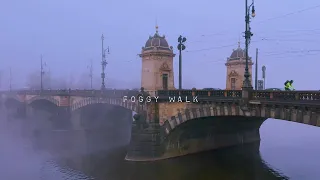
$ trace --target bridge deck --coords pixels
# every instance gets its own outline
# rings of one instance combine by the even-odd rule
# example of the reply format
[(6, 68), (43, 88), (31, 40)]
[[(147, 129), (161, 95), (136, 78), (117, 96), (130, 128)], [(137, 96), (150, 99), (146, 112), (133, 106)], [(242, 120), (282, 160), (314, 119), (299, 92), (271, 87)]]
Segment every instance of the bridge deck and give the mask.
[[(158, 96), (159, 100), (163, 100), (179, 96), (183, 98), (188, 97), (188, 99), (192, 99), (192, 97), (197, 96), (198, 101), (235, 101), (242, 99), (242, 90), (200, 90), (190, 89), (188, 90), (159, 90), (154, 92), (150, 92), (150, 94), (136, 90), (41, 90), (25, 90), (19, 91), (5, 92), (5, 94), (33, 95), (50, 96), (77, 96), (90, 97), (113, 98), (122, 98), (125, 96), (129, 97), (144, 94), (144, 96), (152, 96)], [(297, 104), (302, 105), (320, 104), (320, 91), (273, 91), (257, 90), (253, 90), (251, 100), (258, 100), (262, 103), (270, 103), (287, 104), (293, 103)]]

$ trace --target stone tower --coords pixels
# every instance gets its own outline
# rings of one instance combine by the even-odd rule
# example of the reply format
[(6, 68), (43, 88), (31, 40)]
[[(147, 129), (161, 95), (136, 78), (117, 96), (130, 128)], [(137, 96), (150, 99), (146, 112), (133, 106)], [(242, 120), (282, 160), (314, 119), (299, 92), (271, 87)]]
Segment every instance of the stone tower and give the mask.
[[(238, 42), (238, 48), (234, 50), (233, 51), (231, 55), (227, 60), (225, 64), (227, 68), (226, 81), (226, 89), (229, 90), (241, 90), (242, 88), (243, 83), (244, 79), (245, 66), (246, 56), (245, 49), (241, 49), (240, 44), (240, 42)], [(251, 82), (252, 84), (252, 67), (253, 63), (251, 57), (249, 57), (249, 61), (248, 61), (250, 77)]]
[(170, 90), (175, 89), (174, 82), (173, 59), (175, 55), (173, 52), (173, 47), (168, 45), (168, 43), (165, 38), (165, 36), (160, 36), (158, 32), (158, 26), (156, 26), (156, 31), (154, 36), (150, 36), (146, 43), (144, 47), (142, 47), (142, 51), (139, 55), (142, 59), (141, 87), (142, 87), (147, 91), (152, 92), (158, 90)]

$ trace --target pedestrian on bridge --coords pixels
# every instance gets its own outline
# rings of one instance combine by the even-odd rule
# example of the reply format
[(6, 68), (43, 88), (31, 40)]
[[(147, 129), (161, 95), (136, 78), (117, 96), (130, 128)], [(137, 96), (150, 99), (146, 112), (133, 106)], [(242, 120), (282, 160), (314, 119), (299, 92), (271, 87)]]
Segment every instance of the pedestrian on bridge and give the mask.
[(293, 80), (290, 80), (289, 83), (289, 88), (292, 92), (293, 91), (295, 90), (293, 86)]
[(288, 91), (292, 91), (296, 90), (294, 89), (292, 83), (293, 85), (293, 80), (289, 80), (291, 81), (287, 80), (284, 84), (285, 86), (285, 90)]
[(290, 82), (288, 80), (284, 83), (285, 87), (284, 86), (285, 90), (285, 91), (289, 91), (290, 89)]

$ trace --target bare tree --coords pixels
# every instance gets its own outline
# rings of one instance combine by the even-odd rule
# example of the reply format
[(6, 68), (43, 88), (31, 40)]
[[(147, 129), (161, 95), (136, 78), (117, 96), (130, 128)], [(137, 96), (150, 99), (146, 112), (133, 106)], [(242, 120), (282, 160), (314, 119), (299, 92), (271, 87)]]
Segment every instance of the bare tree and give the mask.
[(32, 89), (40, 89), (40, 74), (36, 73), (38, 72), (34, 72), (29, 74), (28, 74), (26, 78), (27, 78), (26, 81), (27, 88), (28, 87)]

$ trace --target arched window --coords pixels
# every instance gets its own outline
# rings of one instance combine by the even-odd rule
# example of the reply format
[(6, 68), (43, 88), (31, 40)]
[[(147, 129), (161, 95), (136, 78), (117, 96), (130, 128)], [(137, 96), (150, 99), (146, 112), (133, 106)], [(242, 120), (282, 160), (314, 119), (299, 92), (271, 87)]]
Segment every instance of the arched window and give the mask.
[(236, 88), (236, 78), (231, 78), (231, 90), (235, 90)]
[(163, 74), (162, 77), (162, 82), (163, 90), (167, 90), (168, 88), (168, 74)]

